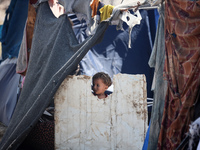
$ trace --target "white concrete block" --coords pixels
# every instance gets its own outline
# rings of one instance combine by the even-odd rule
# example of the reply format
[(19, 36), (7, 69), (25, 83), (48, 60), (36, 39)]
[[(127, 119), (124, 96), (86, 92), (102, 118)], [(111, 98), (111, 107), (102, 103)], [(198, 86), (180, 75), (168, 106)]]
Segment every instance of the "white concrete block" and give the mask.
[(113, 81), (114, 92), (105, 99), (99, 99), (91, 93), (91, 77), (85, 76), (70, 76), (65, 79), (58, 90), (55, 96), (55, 146), (57, 150), (112, 150), (116, 149), (127, 150), (141, 150), (143, 145), (147, 128), (147, 113), (146, 80), (144, 75), (135, 75), (119, 74), (114, 76)]

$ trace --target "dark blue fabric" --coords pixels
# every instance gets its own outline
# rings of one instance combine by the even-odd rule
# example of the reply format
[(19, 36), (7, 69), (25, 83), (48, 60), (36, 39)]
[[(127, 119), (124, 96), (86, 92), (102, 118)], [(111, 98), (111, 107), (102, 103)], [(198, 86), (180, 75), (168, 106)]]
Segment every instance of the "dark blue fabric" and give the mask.
[(17, 90), (19, 82), (20, 76), (19, 74), (16, 74), (16, 64), (14, 63), (10, 64), (7, 64), (0, 66), (0, 122), (7, 126), (8, 125), (14, 110), (17, 102)]
[(8, 9), (7, 9), (5, 18), (3, 26), (2, 35), (2, 40), (1, 38), (2, 46), (2, 59), (4, 60), (9, 57), (10, 58), (19, 56), (18, 55), (19, 51), (23, 35), (23, 33), (27, 17), (28, 11), (28, 5), (29, 1), (27, 0), (11, 0), (11, 2)]
[(152, 44), (154, 43), (156, 31), (159, 17), (159, 14), (157, 9), (154, 9), (146, 11), (148, 12), (149, 25), (151, 34)]
[[(81, 68), (81, 74), (83, 74), (91, 76), (97, 72), (102, 71), (108, 73), (112, 78), (114, 74), (122, 73), (133, 74), (145, 74), (147, 82), (147, 95), (149, 98), (153, 98), (153, 93), (151, 90), (151, 86), (153, 77), (154, 69), (149, 67), (148, 63), (151, 53), (153, 43), (152, 39), (156, 38), (155, 37), (156, 27), (155, 15), (154, 11), (141, 10), (142, 20), (140, 25), (136, 25), (133, 29), (132, 33), (131, 48), (128, 48), (128, 42), (129, 38), (128, 31), (128, 27), (124, 22), (123, 26), (126, 31), (117, 31), (115, 26), (109, 26), (105, 33), (105, 37), (102, 42), (94, 46), (87, 54), (82, 60), (80, 64)], [(77, 39), (81, 42), (87, 37), (85, 33), (86, 26), (84, 21), (79, 23), (75, 18), (71, 21), (76, 21), (74, 24), (74, 29)], [(150, 24), (150, 18), (153, 21)]]
[(3, 25), (0, 25), (0, 42), (2, 39), (2, 33)]

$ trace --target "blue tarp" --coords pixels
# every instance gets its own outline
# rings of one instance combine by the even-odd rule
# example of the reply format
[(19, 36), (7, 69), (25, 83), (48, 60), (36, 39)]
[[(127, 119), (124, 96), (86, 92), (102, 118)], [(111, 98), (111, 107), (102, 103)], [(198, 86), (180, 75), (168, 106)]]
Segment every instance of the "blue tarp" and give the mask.
[[(105, 33), (105, 37), (102, 42), (94, 46), (87, 54), (82, 60), (80, 64), (81, 68), (81, 74), (92, 76), (97, 72), (102, 71), (108, 73), (112, 78), (114, 74), (122, 73), (133, 74), (145, 74), (147, 81), (147, 95), (149, 98), (153, 98), (153, 94), (151, 90), (151, 86), (153, 77), (154, 69), (150, 68), (148, 64), (149, 59), (151, 54), (152, 47), (155, 36), (156, 28), (157, 21), (156, 20), (157, 16), (156, 15), (157, 10), (145, 11), (147, 10), (141, 10), (142, 20), (140, 25), (136, 25), (133, 29), (132, 34), (132, 38), (131, 42), (132, 42), (131, 48), (128, 48), (128, 26), (124, 23), (124, 27), (125, 31), (117, 31), (115, 26), (109, 26)], [(71, 15), (70, 17), (74, 24), (74, 30), (77, 38), (81, 43), (87, 36), (85, 32), (86, 26), (85, 21), (78, 22), (75, 16)]]
[(29, 1), (27, 0), (11, 0), (11, 2), (8, 9), (6, 10), (6, 14), (3, 26), (2, 32), (2, 36), (1, 40), (2, 44), (2, 59), (4, 60), (9, 57), (10, 58), (19, 56), (18, 55), (19, 51), (23, 35), (23, 33), (27, 17), (28, 11), (28, 5)]
[(151, 121), (150, 121), (148, 129), (146, 135), (143, 146), (142, 150), (147, 150), (148, 148), (149, 134), (150, 129)]

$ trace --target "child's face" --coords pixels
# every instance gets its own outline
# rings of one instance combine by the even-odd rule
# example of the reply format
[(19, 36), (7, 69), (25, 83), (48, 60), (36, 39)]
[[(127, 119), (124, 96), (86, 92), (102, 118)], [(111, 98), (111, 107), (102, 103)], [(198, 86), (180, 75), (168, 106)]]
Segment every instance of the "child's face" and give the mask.
[(108, 88), (108, 86), (104, 84), (102, 79), (96, 79), (93, 81), (93, 85), (92, 88), (94, 92), (95, 95), (99, 95), (104, 94), (104, 93)]

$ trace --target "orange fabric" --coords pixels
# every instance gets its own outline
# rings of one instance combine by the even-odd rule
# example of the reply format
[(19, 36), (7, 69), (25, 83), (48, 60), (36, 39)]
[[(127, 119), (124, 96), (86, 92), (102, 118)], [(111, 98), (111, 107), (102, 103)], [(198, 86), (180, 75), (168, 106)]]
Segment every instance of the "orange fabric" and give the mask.
[(100, 0), (94, 0), (90, 6), (92, 10), (92, 16), (93, 18), (96, 14), (97, 16), (97, 11)]
[(30, 52), (32, 41), (33, 36), (34, 28), (36, 17), (36, 11), (34, 7), (29, 3), (28, 10), (28, 16), (26, 26), (26, 33), (27, 49), (27, 54), (26, 59), (27, 63), (26, 61), (27, 66), (26, 66), (25, 70), (21, 71), (23, 72), (17, 72), (23, 76), (27, 75), (26, 74), (28, 64), (29, 60)]
[(165, 76), (168, 81), (168, 89), (167, 94), (165, 100), (165, 104), (162, 121), (161, 128), (159, 136), (158, 145), (157, 149), (161, 150), (173, 150), (177, 148), (185, 137), (187, 132), (189, 128), (189, 124), (193, 121), (194, 111), (194, 107), (197, 99), (198, 93), (200, 86), (200, 16), (200, 2), (198, 1), (169, 0), (165, 0), (165, 48), (166, 52), (165, 63)]
[(36, 18), (36, 11), (34, 7), (30, 4), (29, 3), (28, 10), (28, 17), (26, 26), (27, 30), (26, 29), (27, 35), (27, 48), (28, 50), (31, 49), (32, 40), (33, 36), (34, 27)]

